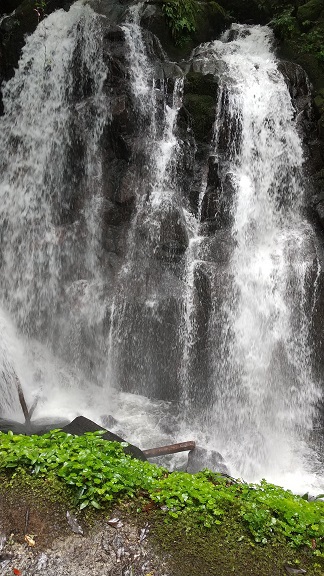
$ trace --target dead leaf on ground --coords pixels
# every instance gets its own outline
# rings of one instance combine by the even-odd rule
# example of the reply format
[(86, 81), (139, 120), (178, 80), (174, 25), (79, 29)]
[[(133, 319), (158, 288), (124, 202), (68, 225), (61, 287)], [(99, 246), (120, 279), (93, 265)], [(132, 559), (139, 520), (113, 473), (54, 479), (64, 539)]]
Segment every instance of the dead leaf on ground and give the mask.
[(31, 535), (26, 534), (24, 538), (25, 542), (29, 545), (27, 546), (34, 547), (36, 543), (34, 539)]

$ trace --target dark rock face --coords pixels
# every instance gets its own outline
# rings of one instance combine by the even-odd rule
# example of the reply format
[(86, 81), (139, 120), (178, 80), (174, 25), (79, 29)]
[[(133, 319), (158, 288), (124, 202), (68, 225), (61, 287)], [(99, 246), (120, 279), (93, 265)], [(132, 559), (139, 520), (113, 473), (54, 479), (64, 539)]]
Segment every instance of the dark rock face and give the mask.
[(217, 80), (214, 75), (209, 73), (205, 74), (202, 72), (192, 70), (188, 72), (185, 78), (183, 105), (184, 110), (180, 114), (180, 119), (187, 125), (188, 116), (193, 135), (197, 143), (210, 143), (212, 136), (212, 131), (215, 118), (215, 114), (217, 102), (218, 85)]
[(306, 201), (309, 211), (313, 218), (321, 223), (322, 181), (322, 174), (324, 158), (324, 144), (317, 120), (319, 112), (321, 109), (321, 101), (318, 96), (315, 106), (311, 96), (311, 87), (305, 71), (297, 64), (285, 61), (281, 61), (278, 66), (286, 80), (296, 112), (296, 118), (299, 134), (303, 141), (307, 160), (307, 175), (310, 179), (311, 185), (306, 188)]
[(210, 470), (214, 472), (219, 472), (225, 474), (229, 474), (228, 469), (221, 454), (215, 451), (209, 450), (199, 446), (196, 446), (195, 450), (190, 451), (188, 455), (188, 461), (186, 469), (186, 472), (194, 474), (205, 469)]
[[(123, 334), (123, 338), (118, 349), (118, 355), (115, 359), (119, 385), (127, 392), (147, 394), (147, 382), (150, 383), (149, 394), (151, 398), (159, 398), (163, 400), (178, 400), (180, 392), (177, 385), (177, 375), (179, 368), (179, 359), (181, 352), (178, 342), (178, 332), (181, 319), (181, 301), (175, 297), (165, 297), (154, 300), (143, 302), (138, 299), (126, 302), (119, 332)], [(150, 279), (150, 273), (146, 277)]]

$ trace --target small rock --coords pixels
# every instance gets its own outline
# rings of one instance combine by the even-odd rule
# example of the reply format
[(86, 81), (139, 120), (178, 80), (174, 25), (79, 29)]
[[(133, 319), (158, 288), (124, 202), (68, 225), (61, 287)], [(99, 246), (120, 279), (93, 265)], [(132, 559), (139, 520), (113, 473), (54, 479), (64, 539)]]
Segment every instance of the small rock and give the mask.
[(120, 562), (122, 557), (124, 556), (125, 551), (123, 546), (119, 547), (116, 554), (117, 558), (117, 562)]
[(108, 521), (107, 523), (111, 526), (115, 528), (121, 528), (123, 526), (123, 522), (118, 518), (113, 518), (109, 520)]
[(48, 558), (46, 554), (45, 553), (41, 553), (38, 558), (37, 561), (37, 570), (41, 570), (45, 569), (48, 563)]
[(188, 461), (186, 471), (189, 473), (196, 473), (206, 468), (214, 472), (219, 472), (224, 474), (228, 474), (228, 470), (225, 463), (223, 458), (220, 453), (212, 450), (208, 450), (200, 446), (196, 446), (194, 450), (190, 451), (188, 455)]
[(83, 535), (83, 530), (81, 526), (79, 524), (76, 517), (72, 515), (71, 515), (69, 511), (67, 511), (66, 515), (68, 523), (72, 530), (75, 534), (79, 534)]
[(10, 560), (12, 558), (12, 554), (8, 553), (1, 553), (0, 556), (0, 563)]
[(285, 569), (287, 573), (288, 574), (293, 575), (302, 574), (306, 574), (306, 570), (301, 568), (294, 567), (287, 565), (285, 565)]

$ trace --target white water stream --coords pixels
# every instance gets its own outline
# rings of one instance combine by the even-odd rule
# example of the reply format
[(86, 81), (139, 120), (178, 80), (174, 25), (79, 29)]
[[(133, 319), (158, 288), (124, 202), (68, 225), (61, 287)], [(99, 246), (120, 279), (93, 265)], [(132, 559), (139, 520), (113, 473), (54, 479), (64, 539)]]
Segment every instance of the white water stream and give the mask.
[[(312, 380), (311, 359), (308, 337), (309, 320), (306, 316), (306, 275), (314, 264), (313, 231), (300, 214), (303, 201), (304, 185), (302, 170), (303, 154), (294, 119), (295, 114), (285, 80), (278, 70), (271, 49), (272, 33), (268, 28), (232, 26), (236, 39), (227, 43), (228, 35), (208, 46), (208, 59), (222, 60), (226, 65), (221, 81), (221, 93), (226, 89), (228, 96), (228, 122), (237, 129), (235, 134), (238, 144), (228, 154), (226, 169), (231, 178), (235, 192), (232, 235), (235, 245), (230, 262), (231, 290), (223, 299), (222, 310), (227, 323), (222, 342), (216, 344), (217, 376), (214, 381), (214, 395), (210, 406), (205, 411), (201, 424), (205, 444), (218, 447), (233, 473), (254, 480), (262, 477), (300, 489), (308, 483), (322, 485), (319, 461), (307, 444), (312, 428), (315, 405), (320, 397), (320, 387)], [(191, 290), (186, 298), (191, 311), (193, 303), (193, 269), (201, 264), (200, 260), (190, 260), (189, 252), (188, 280)], [(219, 108), (215, 126), (215, 155), (218, 160), (218, 132), (223, 112)], [(195, 241), (197, 248), (191, 252), (201, 258), (204, 238), (198, 236)], [(188, 344), (185, 350), (186, 357), (190, 356), (190, 337), (195, 328), (190, 321), (189, 311)], [(222, 344), (228, 338), (227, 352), (222, 353)], [(215, 337), (218, 328), (214, 323)], [(211, 283), (215, 282), (210, 272)]]

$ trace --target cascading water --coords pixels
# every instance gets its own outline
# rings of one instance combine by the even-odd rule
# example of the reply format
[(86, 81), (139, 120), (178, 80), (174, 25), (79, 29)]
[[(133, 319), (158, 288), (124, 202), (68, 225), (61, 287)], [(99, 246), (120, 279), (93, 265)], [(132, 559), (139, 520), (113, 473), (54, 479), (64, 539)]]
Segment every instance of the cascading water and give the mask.
[[(64, 349), (70, 339), (68, 354), (70, 366), (62, 376), (60, 367), (56, 375), (56, 390), (61, 380), (64, 385), (71, 381), (71, 365), (77, 369), (83, 352), (79, 348), (79, 333), (83, 324), (100, 330), (100, 296), (94, 299), (90, 289), (101, 282), (97, 261), (100, 256), (98, 241), (101, 201), (100, 178), (101, 168), (97, 148), (103, 125), (109, 116), (109, 103), (102, 93), (107, 70), (102, 59), (102, 45), (99, 19), (88, 6), (76, 3), (68, 14), (60, 10), (39, 24), (36, 32), (27, 40), (16, 76), (3, 89), (5, 114), (1, 121), (1, 177), (0, 190), (2, 202), (1, 215), (1, 275), (0, 290), (2, 304), (26, 336), (46, 341), (64, 357)], [(47, 351), (35, 350), (40, 346), (31, 340), (25, 341), (26, 354), (34, 358), (35, 373), (21, 378), (27, 398), (34, 388), (52, 388), (53, 361), (46, 362)], [(72, 149), (78, 147), (78, 158), (72, 157)], [(75, 70), (79, 76), (77, 85), (74, 76)], [(82, 302), (82, 311), (77, 302)], [(6, 339), (6, 330), (1, 336)]]
[[(3, 88), (5, 114), (0, 120), (2, 136), (0, 147), (1, 299), (0, 416), (17, 416), (18, 402), (14, 376), (21, 380), (28, 402), (41, 395), (35, 414), (65, 413), (69, 418), (81, 413), (105, 424), (104, 413), (116, 417), (115, 430), (142, 447), (194, 438), (200, 444), (221, 451), (232, 473), (250, 479), (266, 478), (295, 485), (289, 476), (317, 472), (317, 460), (307, 443), (319, 390), (312, 379), (311, 354), (306, 310), (310, 291), (306, 280), (314, 258), (312, 230), (301, 216), (303, 197), (303, 155), (288, 89), (271, 52), (271, 33), (267, 28), (234, 26), (223, 40), (200, 46), (182, 69), (166, 62), (160, 46), (158, 58), (140, 26), (141, 4), (128, 9), (121, 26), (110, 29), (108, 21), (82, 2), (76, 2), (67, 13), (59, 10), (44, 20), (27, 40), (16, 76)], [(195, 211), (188, 197), (187, 172), (196, 149), (182, 102), (186, 71), (194, 68), (216, 77), (214, 136), (197, 187), (201, 193)], [(115, 55), (110, 53), (111, 39), (120, 43)]]
[(174, 132), (178, 110), (181, 106), (182, 78), (176, 78), (168, 104), (166, 100), (167, 86), (163, 78), (154, 79), (153, 69), (149, 59), (140, 25), (140, 6), (130, 9), (130, 14), (123, 28), (126, 36), (126, 52), (133, 96), (133, 103), (139, 116), (139, 125), (144, 135), (142, 167), (134, 179), (133, 187), (136, 191), (137, 203), (137, 212), (134, 218), (129, 235), (125, 263), (120, 272), (113, 309), (110, 339), (111, 344), (109, 356), (110, 376), (117, 388), (123, 383), (123, 388), (132, 392), (139, 392), (158, 397), (163, 386), (163, 371), (170, 369), (164, 365), (163, 351), (153, 349), (156, 344), (160, 347), (160, 342), (154, 342), (154, 334), (161, 322), (159, 308), (164, 306), (163, 300), (168, 298), (166, 287), (168, 280), (162, 266), (156, 264), (156, 257), (163, 256), (163, 252), (175, 249), (165, 241), (164, 227), (170, 213), (176, 213), (176, 218), (181, 218), (182, 210), (177, 204), (174, 173), (176, 168), (176, 159), (178, 151), (178, 142)]
[[(208, 60), (221, 60), (227, 64), (220, 80), (220, 101), (226, 93), (228, 114), (224, 121), (222, 106), (216, 119), (214, 152), (220, 178), (221, 194), (233, 195), (232, 218), (232, 235), (234, 246), (228, 266), (230, 277), (229, 290), (222, 298), (223, 328), (219, 323), (220, 311), (213, 308), (209, 338), (214, 341), (214, 350), (209, 350), (212, 372), (208, 378), (214, 382), (208, 408), (204, 406), (201, 429), (207, 421), (206, 441), (219, 448), (234, 472), (248, 478), (259, 478), (263, 475), (278, 481), (293, 470), (304, 474), (311, 459), (313, 472), (319, 471), (315, 453), (311, 455), (306, 440), (312, 428), (314, 409), (321, 393), (312, 378), (308, 331), (309, 320), (306, 316), (306, 275), (313, 265), (312, 229), (301, 217), (304, 184), (302, 173), (303, 156), (300, 139), (293, 119), (295, 114), (285, 80), (278, 70), (270, 49), (272, 36), (268, 28), (234, 26), (224, 39), (208, 46)], [(235, 146), (229, 146), (224, 153), (220, 140), (225, 121), (229, 132), (234, 135)], [(212, 289), (219, 293), (219, 283), (210, 266), (208, 274)], [(198, 257), (203, 258), (204, 238), (198, 238)], [(231, 187), (224, 185), (224, 177), (230, 175)], [(221, 338), (214, 338), (221, 329)], [(204, 45), (199, 51), (206, 52)]]

